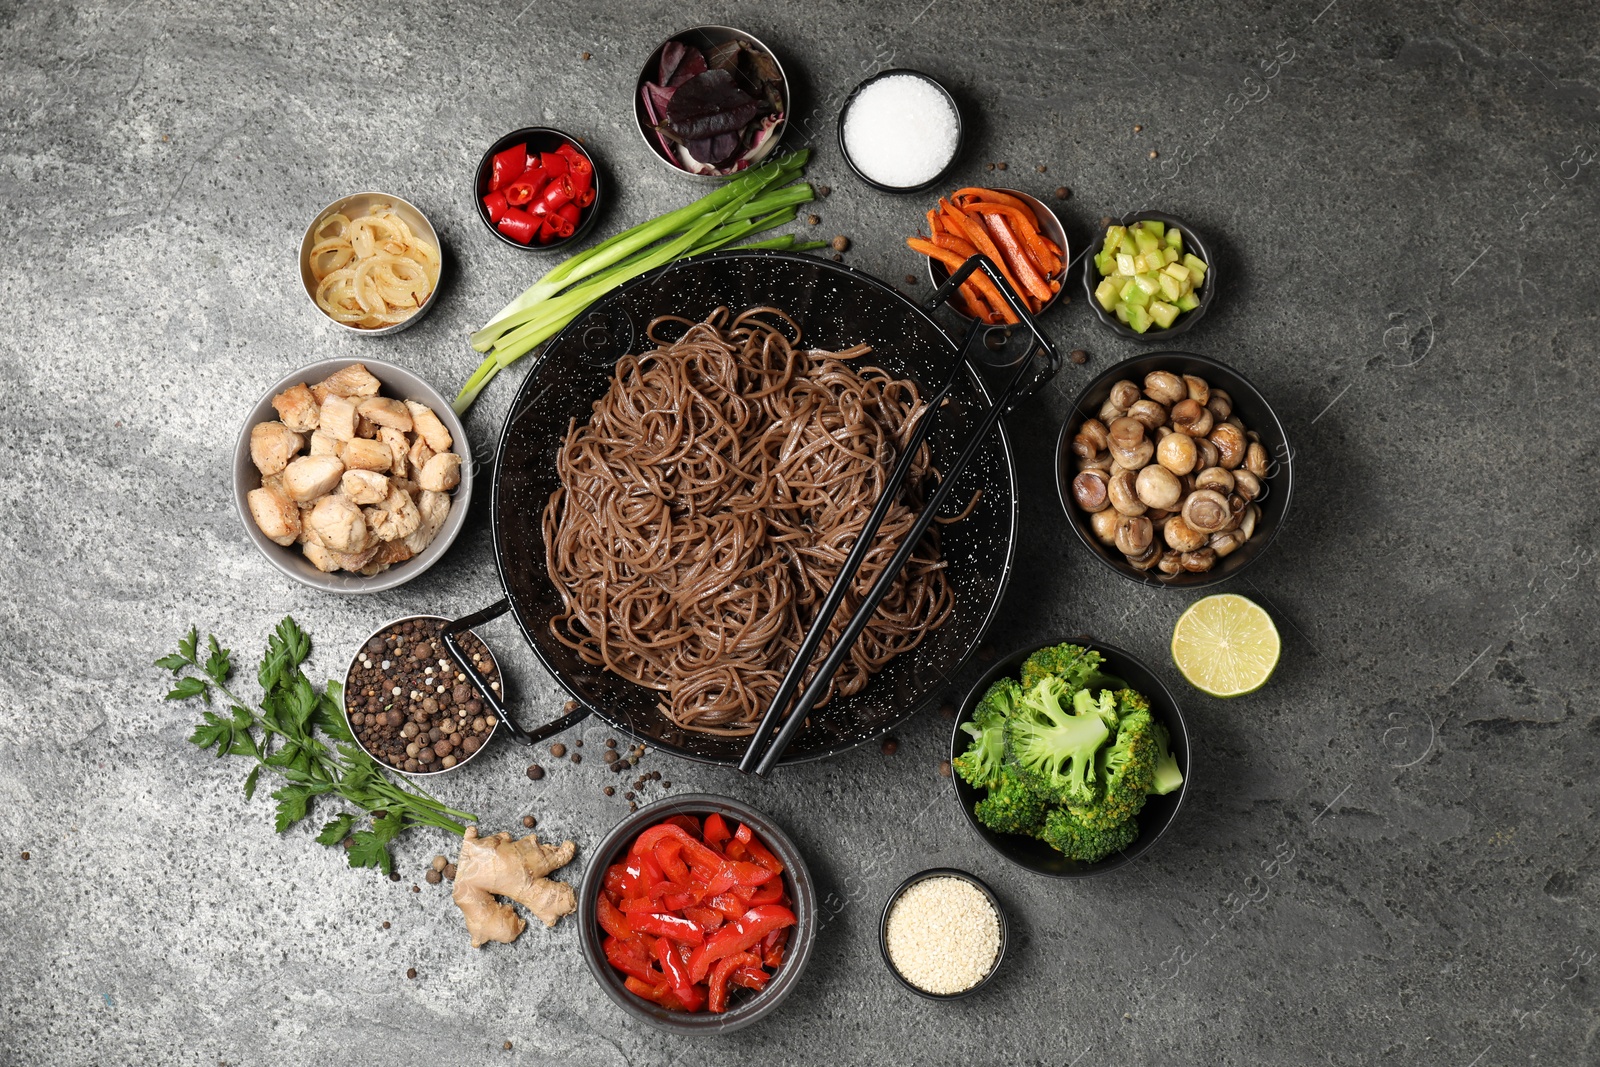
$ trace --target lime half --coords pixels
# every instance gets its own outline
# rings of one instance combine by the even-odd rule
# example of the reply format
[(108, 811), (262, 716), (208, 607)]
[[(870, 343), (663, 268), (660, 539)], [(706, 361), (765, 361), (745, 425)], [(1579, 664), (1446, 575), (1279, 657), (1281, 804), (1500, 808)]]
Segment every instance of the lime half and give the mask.
[(1238, 594), (1219, 594), (1203, 598), (1190, 606), (1178, 620), (1170, 643), (1174, 663), (1190, 684), (1213, 697), (1228, 698), (1254, 692), (1266, 683), (1279, 661), (1281, 646), (1279, 633), (1268, 613), (1256, 603)]

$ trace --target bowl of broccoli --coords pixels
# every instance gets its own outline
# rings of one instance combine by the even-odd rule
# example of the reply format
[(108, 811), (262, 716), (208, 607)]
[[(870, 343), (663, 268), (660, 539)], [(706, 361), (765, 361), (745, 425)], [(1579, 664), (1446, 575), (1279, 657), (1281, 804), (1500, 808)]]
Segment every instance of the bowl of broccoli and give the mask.
[(1188, 788), (1189, 740), (1180, 707), (1161, 681), (1131, 654), (1085, 637), (1018, 651), (996, 663), (966, 696), (952, 733), (951, 760), (959, 803), (977, 834), (1006, 859), (1037, 873), (1059, 877), (1083, 877), (1118, 869), (1149, 850), (1173, 823)]

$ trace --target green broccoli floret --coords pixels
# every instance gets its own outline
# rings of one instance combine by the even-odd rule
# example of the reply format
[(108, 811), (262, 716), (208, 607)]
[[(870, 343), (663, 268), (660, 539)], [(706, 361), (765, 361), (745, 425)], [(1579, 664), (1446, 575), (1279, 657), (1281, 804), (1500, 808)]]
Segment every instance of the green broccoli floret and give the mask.
[(1160, 744), (1156, 726), (1143, 698), (1129, 689), (1116, 693), (1117, 708), (1126, 712), (1119, 720), (1115, 741), (1100, 752), (1096, 765), (1105, 788), (1102, 796), (1091, 805), (1069, 805), (1073, 815), (1086, 826), (1103, 829), (1132, 819), (1145, 805), (1154, 777)]
[(1130, 820), (1103, 828), (1089, 827), (1066, 809), (1055, 809), (1049, 813), (1039, 837), (1069, 858), (1086, 862), (1095, 862), (1114, 852), (1125, 848), (1137, 838), (1139, 831), (1136, 821)]
[(1080, 715), (1096, 714), (1106, 723), (1107, 727), (1113, 730), (1117, 728), (1121, 715), (1117, 706), (1116, 696), (1108, 689), (1101, 689), (1098, 699), (1094, 697), (1092, 689), (1081, 689), (1073, 695), (1074, 713)]
[(1097, 673), (1102, 659), (1099, 653), (1073, 644), (1063, 644), (1037, 650), (1025, 660), (1021, 668), (1021, 682), (1023, 690), (1032, 690), (1044, 677), (1053, 675), (1064, 682), (1069, 693), (1085, 688), (1089, 678)]
[(996, 832), (1030, 835), (1036, 834), (1043, 827), (1048, 806), (1047, 798), (1035, 789), (1030, 781), (1015, 772), (1014, 768), (1008, 766), (1002, 769), (998, 783), (991, 787), (987, 796), (975, 804), (974, 813), (980, 822)]
[(952, 766), (962, 778), (975, 787), (988, 788), (998, 781), (1005, 753), (1005, 723), (1022, 694), (1020, 686), (1011, 678), (1003, 678), (992, 685), (978, 704), (971, 722), (962, 724), (962, 729), (973, 737), (973, 741), (966, 751), (952, 761)]
[(1072, 690), (1056, 675), (1047, 675), (1026, 691), (1007, 725), (1008, 756), (1038, 788), (1048, 793), (1056, 803), (1093, 803), (1100, 793), (1095, 761), (1097, 751), (1110, 735), (1110, 730), (1098, 714), (1077, 715), (1062, 706)]
[(1170, 736), (1164, 726), (1158, 723), (1154, 728), (1156, 736), (1157, 754), (1150, 792), (1157, 794), (1168, 794), (1177, 789), (1183, 782), (1183, 775), (1171, 751), (1170, 744)]

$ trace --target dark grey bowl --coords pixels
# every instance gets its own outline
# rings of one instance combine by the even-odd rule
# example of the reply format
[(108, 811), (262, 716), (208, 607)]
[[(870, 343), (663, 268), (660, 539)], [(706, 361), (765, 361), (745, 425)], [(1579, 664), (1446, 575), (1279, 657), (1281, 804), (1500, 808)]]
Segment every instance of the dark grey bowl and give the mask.
[(1119, 335), (1143, 343), (1156, 343), (1191, 330), (1207, 312), (1217, 287), (1216, 261), (1208, 244), (1188, 223), (1176, 217), (1153, 211), (1137, 211), (1125, 215), (1114, 223), (1124, 226), (1147, 219), (1161, 222), (1182, 231), (1185, 251), (1193, 251), (1207, 266), (1204, 282), (1196, 292), (1199, 302), (1195, 309), (1180, 314), (1171, 327), (1152, 327), (1142, 335), (1120, 322), (1113, 313), (1105, 311), (1093, 295), (1102, 278), (1093, 260), (1103, 244), (1106, 230), (1087, 248), (1083, 263), (1084, 296), (1100, 322)]
[[(1181, 351), (1167, 351), (1125, 360), (1102, 372), (1080, 392), (1062, 428), (1057, 445), (1057, 486), (1059, 499), (1078, 538), (1104, 564), (1131, 580), (1143, 585), (1181, 588), (1189, 592), (1217, 584), (1238, 574), (1266, 552), (1286, 520), (1293, 484), (1293, 451), (1283, 427), (1270, 405), (1248, 380), (1228, 366), (1210, 358)], [(1124, 378), (1140, 383), (1154, 369), (1196, 375), (1231, 395), (1234, 411), (1249, 429), (1257, 432), (1271, 459), (1262, 497), (1256, 501), (1262, 510), (1257, 533), (1244, 545), (1217, 562), (1211, 571), (1165, 577), (1154, 571), (1141, 571), (1126, 562), (1121, 553), (1100, 543), (1089, 526), (1089, 516), (1072, 501), (1071, 484), (1077, 472), (1070, 444), (1084, 420), (1095, 417), (1116, 382)]]
[[(336, 358), (311, 364), (281, 378), (266, 391), (243, 423), (234, 445), (233, 486), (236, 508), (248, 537), (275, 568), (296, 581), (329, 593), (380, 593), (398, 587), (427, 571), (447, 552), (466, 521), (471, 498), (474, 466), (470, 442), (464, 428), (447, 399), (423, 379), (402, 367), (372, 359)], [(299, 382), (314, 384), (345, 367), (360, 362), (382, 383), (381, 396), (424, 403), (437, 414), (453, 438), (453, 448), (462, 458), (459, 486), (451, 493), (451, 509), (434, 540), (417, 556), (372, 577), (341, 571), (326, 574), (315, 567), (304, 555), (299, 545), (280, 546), (265, 536), (250, 515), (247, 494), (261, 485), (261, 476), (250, 455), (250, 431), (256, 424), (278, 418), (270, 400), (277, 394)]]
[[(557, 129), (545, 127), (529, 127), (512, 131), (491, 144), (482, 157), (475, 173), (474, 186), (474, 203), (478, 217), (492, 234), (503, 243), (517, 249), (544, 252), (561, 250), (581, 240), (592, 226), (600, 211), (604, 195), (604, 182), (599, 165), (585, 145), (571, 135)], [(538, 153), (554, 151), (562, 144), (569, 144), (588, 159), (594, 168), (593, 185), (596, 200), (587, 208), (581, 209), (578, 223), (571, 236), (547, 244), (531, 243), (525, 245), (506, 236), (490, 219), (483, 197), (487, 194), (494, 155), (519, 143), (532, 145)]]
[[(973, 995), (988, 984), (999, 971), (1008, 947), (1008, 921), (1006, 913), (995, 893), (986, 883), (971, 873), (955, 868), (932, 868), (911, 875), (892, 892), (886, 901), (880, 917), (879, 938), (880, 953), (891, 974), (906, 988), (917, 995), (932, 1000), (946, 1001), (960, 999)], [(981, 891), (995, 910), (999, 925), (999, 944), (993, 964), (983, 978), (967, 989), (951, 994), (934, 993), (923, 989), (910, 982), (895, 966), (889, 954), (887, 940), (889, 914), (897, 900), (911, 887), (925, 880), (937, 877), (954, 877), (969, 882)]]
[(1131, 863), (1154, 847), (1174, 821), (1191, 784), (1190, 740), (1180, 706), (1159, 678), (1130, 653), (1083, 635), (1060, 638), (1024, 648), (995, 663), (968, 693), (957, 716), (951, 739), (951, 760), (966, 750), (972, 738), (960, 727), (971, 720), (977, 704), (991, 685), (1003, 676), (1019, 674), (1023, 661), (1036, 650), (1068, 642), (1096, 650), (1104, 657), (1103, 671), (1119, 678), (1148, 699), (1154, 719), (1166, 726), (1171, 738), (1171, 750), (1185, 780), (1174, 793), (1150, 796), (1137, 818), (1141, 834), (1127, 849), (1092, 864), (1070, 859), (1043, 841), (1027, 836), (997, 833), (978, 821), (972, 807), (985, 794), (954, 773), (955, 797), (974, 832), (1004, 858), (1035, 873), (1062, 878), (1086, 877), (1110, 872)]
[[(684, 794), (648, 805), (619, 822), (593, 851), (578, 897), (579, 932), (583, 954), (592, 974), (608, 996), (630, 1015), (663, 1031), (690, 1036), (726, 1033), (746, 1027), (772, 1013), (796, 986), (812, 951), (817, 932), (817, 903), (815, 886), (802, 854), (782, 829), (760, 812), (731, 798), (705, 794)], [(617, 861), (639, 833), (671, 815), (680, 813), (702, 817), (714, 812), (747, 825), (785, 865), (784, 877), (798, 922), (792, 932), (783, 963), (762, 991), (739, 990), (731, 994), (729, 1010), (720, 1014), (673, 1012), (633, 994), (606, 958), (602, 947), (605, 936), (594, 909), (607, 868)]]
[[(960, 108), (954, 96), (941, 82), (924, 72), (908, 68), (892, 68), (880, 72), (864, 80), (853, 89), (842, 104), (837, 122), (837, 139), (841, 154), (856, 177), (873, 188), (890, 193), (913, 193), (925, 191), (940, 183), (959, 161), (965, 146), (965, 130)], [(908, 75), (920, 78), (935, 86), (947, 99), (956, 116), (957, 130), (956, 146), (947, 165), (931, 179), (915, 186), (902, 187), (883, 184), (867, 176), (852, 159), (846, 147), (844, 132), (845, 120), (853, 103), (862, 90), (880, 80), (896, 75)]]

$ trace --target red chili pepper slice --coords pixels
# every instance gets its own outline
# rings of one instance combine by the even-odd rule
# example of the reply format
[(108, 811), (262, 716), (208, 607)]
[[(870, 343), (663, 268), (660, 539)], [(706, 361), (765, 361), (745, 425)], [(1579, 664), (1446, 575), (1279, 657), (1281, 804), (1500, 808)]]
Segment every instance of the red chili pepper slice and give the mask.
[(578, 204), (580, 208), (587, 208), (593, 204), (595, 200), (595, 191), (591, 188), (580, 189), (574, 202)]
[(583, 153), (575, 146), (569, 142), (562, 142), (555, 151), (560, 154), (567, 157), (569, 161), (573, 159), (586, 159)]
[(561, 235), (557, 227), (557, 220), (555, 216), (547, 214), (541, 217), (541, 223), (539, 233), (539, 240), (541, 244), (547, 244), (561, 239)]
[(580, 155), (572, 155), (568, 157), (568, 175), (576, 189), (591, 188), (593, 184), (594, 169), (592, 163), (586, 158)]
[(712, 963), (734, 953), (745, 952), (756, 946), (772, 929), (794, 925), (797, 921), (793, 911), (781, 905), (767, 904), (753, 907), (737, 921), (717, 931), (692, 953), (689, 962), (689, 973), (695, 982), (703, 981)]
[(635, 932), (666, 938), (692, 945), (701, 945), (705, 939), (702, 929), (691, 920), (674, 915), (657, 912), (634, 912), (628, 915), (628, 923)]
[(748, 845), (754, 836), (747, 823), (740, 823), (738, 830), (733, 834), (734, 838), (742, 844)]
[(632, 931), (627, 918), (612, 902), (606, 894), (602, 893), (597, 897), (597, 919), (602, 928), (613, 937), (626, 940), (632, 936)]
[(522, 244), (531, 244), (538, 230), (538, 222), (525, 211), (516, 207), (508, 207), (496, 224), (497, 228), (509, 238)]
[(503, 192), (495, 191), (484, 196), (483, 201), (491, 223), (497, 223), (508, 205), (507, 197)]
[(735, 970), (743, 966), (759, 966), (759, 960), (755, 955), (745, 952), (726, 957), (717, 962), (710, 973), (709, 979), (707, 1011), (720, 1013), (727, 1010), (728, 992), (727, 987), (729, 978)]
[(570, 179), (563, 175), (551, 179), (539, 193), (539, 201), (546, 209), (546, 213), (552, 212), (574, 199), (575, 190), (571, 186)]
[(537, 169), (530, 169), (508, 183), (504, 190), (506, 200), (513, 206), (525, 206), (540, 194), (547, 180), (543, 172)]
[(502, 190), (515, 178), (528, 169), (529, 157), (526, 144), (520, 144), (503, 150), (492, 157), (490, 181), (488, 187), (490, 192)]
[(539, 156), (540, 165), (546, 172), (549, 177), (554, 178), (566, 174), (569, 169), (569, 157), (558, 152), (543, 152)]
[(696, 987), (696, 982), (690, 980), (688, 969), (675, 946), (666, 937), (656, 939), (655, 954), (662, 967), (671, 991), (689, 1011), (698, 1011), (706, 998)]

